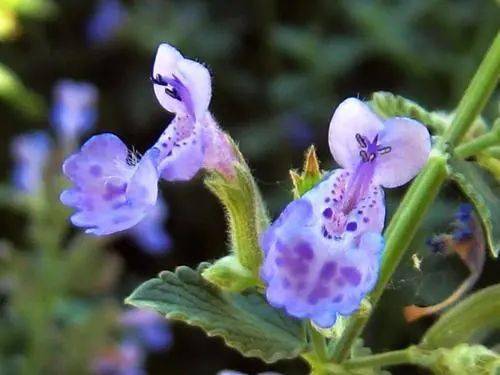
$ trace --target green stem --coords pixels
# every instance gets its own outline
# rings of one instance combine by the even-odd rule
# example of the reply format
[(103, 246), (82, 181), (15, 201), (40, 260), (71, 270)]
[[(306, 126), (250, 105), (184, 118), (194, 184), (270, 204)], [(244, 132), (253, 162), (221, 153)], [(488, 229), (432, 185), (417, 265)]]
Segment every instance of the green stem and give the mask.
[(476, 138), (468, 142), (461, 144), (455, 148), (454, 152), (454, 156), (461, 159), (464, 159), (469, 157), (475, 155), (481, 151), (492, 146), (500, 145), (500, 124), (495, 126), (491, 131)]
[(347, 361), (343, 365), (344, 368), (349, 370), (370, 367), (379, 367), (406, 364), (414, 364), (426, 367), (430, 364), (432, 359), (429, 351), (420, 349), (414, 345), (403, 350), (399, 350), (357, 358)]
[(492, 44), (458, 105), (455, 115), (451, 124), (444, 136), (442, 141), (447, 142), (449, 146), (453, 147), (460, 142), (467, 131), (470, 125), (480, 113), (486, 104), (489, 98), (496, 86), (500, 75), (500, 32), (498, 32)]
[[(370, 294), (369, 298), (373, 306), (378, 302), (386, 286), (400, 262), (415, 234), (417, 229), (427, 210), (431, 206), (447, 176), (447, 155), (442, 151), (448, 145), (454, 146), (460, 140), (486, 103), (496, 84), (500, 70), (500, 32), (496, 37), (491, 48), (486, 55), (471, 82), (457, 108), (456, 115), (450, 127), (443, 136), (440, 143), (434, 148), (426, 165), (412, 184), (391, 220), (385, 232), (386, 244), (378, 281), (374, 291)], [(354, 341), (364, 328), (369, 318), (357, 314), (350, 317), (343, 334), (334, 349), (333, 360), (339, 362), (345, 360)]]
[(328, 357), (327, 347), (325, 337), (314, 328), (310, 322), (307, 323), (307, 328), (315, 355), (319, 361), (323, 362), (327, 362), (329, 358)]

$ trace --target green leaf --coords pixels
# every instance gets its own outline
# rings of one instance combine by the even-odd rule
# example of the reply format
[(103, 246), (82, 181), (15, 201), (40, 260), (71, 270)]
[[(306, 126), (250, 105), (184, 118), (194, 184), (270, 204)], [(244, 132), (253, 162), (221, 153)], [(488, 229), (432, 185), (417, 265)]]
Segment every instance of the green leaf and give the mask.
[(488, 247), (493, 257), (497, 257), (500, 250), (500, 186), (493, 176), (488, 173), (476, 164), (472, 162), (462, 161), (450, 161), (450, 172), (451, 177), (459, 186), (464, 193), (475, 207), (482, 223), (486, 236)]
[(257, 357), (269, 363), (282, 359), (288, 359), (296, 357), (305, 349), (305, 340), (303, 327), (299, 321), (291, 319), (282, 312), (269, 306), (262, 295), (252, 291), (240, 294), (222, 291), (202, 278), (200, 273), (182, 265), (174, 273), (168, 271), (162, 272), (158, 278), (147, 281), (140, 286), (126, 299), (126, 303), (141, 308), (147, 308), (155, 310), (169, 318), (183, 321), (188, 324), (202, 328), (210, 336), (221, 336), (227, 345), (237, 350), (247, 357)]
[(496, 329), (500, 328), (500, 284), (498, 284), (479, 291), (470, 296), (441, 316), (438, 320), (426, 333), (422, 339), (421, 346), (426, 349), (433, 349), (443, 347), (450, 348), (462, 343), (471, 341), (477, 333), (489, 329)]
[(23, 84), (11, 69), (0, 63), (0, 100), (4, 101), (21, 112), (23, 114), (32, 119), (41, 119), (45, 114), (46, 108), (42, 97), (32, 91), (26, 87)]

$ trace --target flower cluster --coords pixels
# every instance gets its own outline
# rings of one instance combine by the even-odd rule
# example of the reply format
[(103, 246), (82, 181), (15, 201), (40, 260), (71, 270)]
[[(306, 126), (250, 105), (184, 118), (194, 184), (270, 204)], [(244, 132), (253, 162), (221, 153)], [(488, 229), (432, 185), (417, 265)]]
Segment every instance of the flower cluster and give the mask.
[(299, 318), (308, 318), (321, 327), (333, 326), (338, 314), (349, 315), (358, 308), (362, 299), (374, 286), (377, 278), (383, 245), (382, 231), (384, 226), (385, 208), (383, 187), (387, 188), (401, 186), (413, 178), (427, 160), (430, 150), (430, 136), (424, 125), (407, 118), (380, 119), (362, 102), (352, 97), (340, 104), (330, 122), (329, 139), (330, 149), (336, 162), (342, 167), (327, 175), (318, 185), (298, 199), (289, 204), (281, 215), (262, 236), (261, 245), (266, 256), (261, 270), (261, 277), (267, 285), (266, 294), (268, 300), (273, 306), (285, 308), (289, 314)]
[[(234, 174), (233, 165), (236, 159), (229, 139), (220, 129), (208, 109), (211, 96), (211, 79), (207, 68), (201, 64), (185, 58), (173, 47), (167, 44), (161, 44), (158, 50), (153, 69), (152, 80), (156, 97), (165, 109), (176, 115), (153, 146), (140, 159), (136, 154), (129, 152), (125, 144), (114, 134), (102, 134), (93, 137), (84, 144), (79, 152), (69, 157), (63, 165), (63, 172), (75, 185), (61, 194), (61, 202), (78, 210), (71, 218), (74, 225), (85, 228), (87, 233), (105, 235), (125, 230), (133, 227), (148, 217), (161, 216), (161, 205), (158, 209), (158, 182), (160, 178), (170, 181), (190, 180), (201, 168), (217, 170), (229, 178)], [(154, 228), (143, 223), (151, 233), (158, 233)], [(154, 243), (167, 242), (166, 238), (157, 239)]]

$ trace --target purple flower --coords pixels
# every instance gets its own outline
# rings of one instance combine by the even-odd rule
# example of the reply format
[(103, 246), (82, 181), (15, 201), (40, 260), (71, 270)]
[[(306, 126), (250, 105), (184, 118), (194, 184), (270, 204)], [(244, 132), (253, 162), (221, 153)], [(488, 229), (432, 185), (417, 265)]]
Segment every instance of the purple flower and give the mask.
[(97, 118), (96, 102), (98, 93), (96, 87), (89, 83), (70, 80), (62, 80), (54, 87), (54, 103), (51, 115), (51, 121), (60, 137), (67, 142), (74, 142), (85, 132), (91, 129), (94, 125)]
[(11, 146), (11, 152), (15, 163), (13, 177), (13, 183), (16, 188), (25, 193), (33, 194), (40, 190), (43, 180), (43, 175), (51, 150), (51, 142), (50, 138), (46, 133), (39, 131), (18, 136), (13, 139)]
[(374, 287), (379, 269), (379, 261), (383, 246), (382, 230), (384, 225), (385, 211), (384, 194), (381, 186), (390, 187), (400, 186), (416, 175), (427, 159), (430, 151), (430, 137), (426, 128), (418, 122), (404, 118), (396, 118), (383, 121), (375, 115), (359, 100), (351, 98), (341, 103), (335, 112), (330, 123), (329, 142), (333, 157), (344, 169), (337, 169), (306, 194), (289, 205), (278, 219), (262, 236), (261, 243), (265, 256), (260, 275), (267, 285), (266, 295), (269, 302), (275, 307), (284, 307), (289, 314), (299, 318), (311, 318), (318, 326), (328, 327), (334, 324), (337, 314), (348, 315), (357, 309), (363, 297)]
[(94, 12), (87, 25), (87, 39), (94, 44), (103, 44), (108, 42), (114, 38), (121, 27), (124, 23), (127, 17), (127, 13), (125, 8), (119, 0), (100, 0)]
[(121, 323), (126, 330), (126, 335), (128, 340), (134, 340), (139, 343), (148, 350), (155, 351), (160, 351), (169, 347), (172, 341), (172, 335), (167, 320), (157, 313), (152, 311), (136, 309), (132, 309), (125, 312), (122, 316)]
[(157, 164), (158, 150), (153, 148), (146, 152), (140, 161), (136, 160), (136, 156), (128, 151), (127, 147), (119, 138), (112, 134), (101, 134), (91, 138), (84, 144), (79, 152), (71, 156), (64, 162), (63, 169), (64, 174), (74, 183), (74, 187), (64, 191), (61, 195), (61, 200), (64, 204), (76, 208), (77, 212), (71, 217), (72, 223), (77, 226), (86, 228), (86, 232), (101, 235), (109, 234), (130, 228), (142, 220), (151, 210), (156, 203), (158, 190), (158, 179)]
[(92, 363), (92, 373), (98, 375), (145, 375), (146, 373), (143, 367), (145, 356), (143, 349), (136, 343), (131, 341), (126, 341), (118, 345), (110, 348), (99, 355)]
[(190, 180), (201, 168), (214, 169), (230, 177), (233, 173), (233, 164), (237, 160), (227, 137), (220, 129), (208, 110), (211, 97), (211, 80), (210, 75), (206, 67), (199, 63), (185, 58), (173, 47), (167, 44), (161, 44), (158, 49), (153, 69), (152, 79), (155, 94), (159, 102), (166, 110), (175, 114), (174, 119), (157, 141), (156, 146), (160, 151), (160, 165), (161, 177), (167, 180)]
[(430, 136), (427, 128), (418, 122), (409, 118), (399, 117), (383, 120), (378, 117), (360, 100), (353, 98), (348, 98), (341, 103), (336, 110), (330, 122), (329, 137), (330, 149), (335, 160), (342, 168), (355, 172), (359, 179), (355, 187), (367, 186), (371, 179), (374, 184), (389, 188), (400, 186), (404, 184), (414, 177), (427, 161), (430, 151)]
[(162, 254), (166, 253), (170, 250), (171, 244), (171, 238), (164, 228), (164, 222), (168, 213), (168, 207), (159, 194), (156, 204), (146, 216), (143, 220), (129, 230), (129, 234), (131, 234), (135, 240), (143, 250), (153, 255)]

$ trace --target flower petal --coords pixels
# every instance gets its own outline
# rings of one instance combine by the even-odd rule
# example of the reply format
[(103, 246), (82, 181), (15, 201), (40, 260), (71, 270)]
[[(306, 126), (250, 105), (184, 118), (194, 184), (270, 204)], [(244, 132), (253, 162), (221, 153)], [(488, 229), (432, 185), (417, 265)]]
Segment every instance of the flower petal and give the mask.
[(203, 119), (204, 115), (208, 108), (211, 97), (211, 80), (210, 75), (206, 67), (199, 63), (192, 60), (186, 59), (173, 47), (167, 44), (161, 44), (158, 50), (153, 69), (153, 78), (165, 81), (167, 84), (169, 80), (174, 83), (173, 89), (177, 90), (178, 97), (173, 97), (172, 94), (166, 86), (155, 83), (154, 88), (155, 93), (161, 105), (167, 110), (182, 116), (188, 115), (193, 116), (194, 121)]
[(416, 175), (424, 165), (428, 159), (431, 147), (430, 135), (426, 127), (417, 121), (407, 118), (393, 118), (384, 121), (384, 128), (379, 137), (379, 144), (385, 147), (392, 147), (390, 152), (377, 157), (373, 179), (374, 183), (390, 188), (400, 186), (406, 183)]
[(103, 134), (92, 138), (83, 145), (81, 151), (69, 157), (63, 165), (63, 171), (76, 186), (61, 193), (61, 201), (65, 204), (74, 207), (78, 210), (71, 218), (74, 225), (87, 228), (87, 232), (99, 235), (109, 234), (127, 229), (135, 225), (142, 220), (156, 202), (158, 173), (157, 168), (157, 159), (159, 152), (156, 148), (148, 151), (137, 165), (131, 165), (128, 161), (128, 151), (119, 138), (111, 134)]
[[(371, 185), (368, 195), (359, 201), (357, 206), (350, 212), (345, 213), (340, 210), (349, 172), (339, 169), (302, 197), (289, 204), (282, 214), (260, 238), (265, 257), (261, 271), (261, 277), (266, 284), (266, 296), (271, 305), (286, 309), (287, 313), (298, 318), (311, 318), (318, 326), (327, 327), (333, 325), (338, 314), (350, 314), (359, 307), (362, 298), (372, 289), (378, 273), (380, 253), (383, 247), (381, 232), (385, 211), (381, 189)], [(334, 219), (335, 223), (325, 232), (325, 223)], [(359, 214), (357, 210), (367, 204), (365, 213)], [(359, 227), (349, 230), (356, 220)], [(363, 222), (364, 215), (369, 215), (370, 221)]]
[(159, 168), (161, 177), (168, 181), (183, 181), (190, 180), (202, 168), (204, 159), (204, 153), (202, 141), (202, 126), (197, 122), (193, 123), (189, 117), (185, 116), (184, 117), (176, 116), (173, 121), (167, 128), (157, 142), (156, 147), (160, 150), (159, 163)]
[[(184, 59), (180, 52), (175, 48), (169, 44), (163, 43), (158, 48), (153, 68), (153, 78), (158, 76), (172, 78), (177, 70), (177, 64)], [(165, 86), (154, 84), (154, 90), (157, 98), (161, 105), (169, 112), (178, 113), (185, 111), (184, 105), (178, 100), (173, 98), (165, 92)]]
[(348, 98), (341, 103), (335, 111), (330, 122), (329, 135), (329, 142), (330, 150), (336, 162), (345, 169), (354, 170), (361, 160), (359, 153), (360, 147), (356, 139), (356, 134), (359, 134), (371, 141), (383, 128), (383, 123), (370, 109), (366, 104), (355, 98)]
[(196, 120), (202, 120), (209, 105), (211, 97), (211, 78), (208, 69), (200, 63), (188, 59), (184, 59), (179, 62), (178, 66), (179, 78), (189, 92)]

